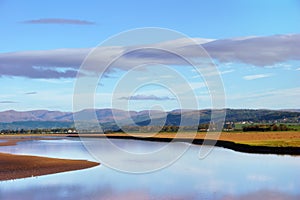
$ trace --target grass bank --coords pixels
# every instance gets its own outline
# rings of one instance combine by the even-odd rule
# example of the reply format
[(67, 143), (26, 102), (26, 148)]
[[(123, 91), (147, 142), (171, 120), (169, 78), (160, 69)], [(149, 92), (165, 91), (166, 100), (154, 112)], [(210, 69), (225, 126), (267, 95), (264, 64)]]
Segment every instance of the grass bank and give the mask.
[[(166, 142), (175, 141), (187, 142), (200, 145), (206, 140), (205, 144), (210, 144), (230, 149), (237, 151), (251, 153), (274, 154), (279, 154), (300, 155), (300, 131), (279, 131), (277, 132), (272, 131), (268, 132), (223, 132), (219, 135), (216, 133), (208, 133), (200, 132), (196, 134), (189, 132), (179, 133), (181, 134), (163, 132), (155, 134), (143, 133), (121, 133), (99, 134), (82, 134), (79, 136), (106, 138), (104, 137), (119, 139), (132, 139), (150, 141)], [(69, 135), (74, 137), (78, 137), (78, 135)]]

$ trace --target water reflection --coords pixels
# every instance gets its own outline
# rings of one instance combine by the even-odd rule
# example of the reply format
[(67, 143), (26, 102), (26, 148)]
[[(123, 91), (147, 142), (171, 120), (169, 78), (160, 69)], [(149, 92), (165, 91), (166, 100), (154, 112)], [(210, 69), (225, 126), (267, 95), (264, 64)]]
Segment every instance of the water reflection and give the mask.
[(138, 173), (145, 173), (157, 171), (169, 166), (181, 157), (186, 150), (190, 147), (190, 144), (184, 143), (170, 143), (142, 141), (128, 140), (117, 140), (111, 139), (110, 141), (103, 139), (95, 139), (92, 141), (89, 139), (84, 141), (84, 145), (93, 156), (103, 164), (109, 167), (123, 172)]
[[(218, 199), (223, 200), (234, 199), (300, 199), (300, 174), (299, 170), (300, 164), (300, 158), (289, 156), (263, 155), (238, 153), (233, 151), (219, 148), (215, 148), (213, 152), (208, 157), (203, 160), (199, 160), (197, 156), (199, 152), (199, 146), (192, 146), (179, 160), (169, 167), (153, 173), (145, 174), (131, 174), (118, 172), (102, 165), (88, 169), (57, 174), (9, 181), (0, 182), (0, 199), (26, 199), (90, 199), (94, 200), (103, 199)], [(67, 139), (56, 141), (31, 141), (20, 143), (16, 146), (6, 147), (0, 147), (0, 152), (7, 152), (40, 155), (65, 158), (86, 159), (92, 160), (93, 159), (77, 139)], [(161, 147), (162, 143), (155, 143), (136, 141), (126, 141), (118, 140), (117, 143), (123, 143), (125, 147), (134, 142), (136, 146), (130, 148), (143, 152), (153, 149), (156, 146)], [(141, 161), (130, 161), (122, 160), (126, 164), (142, 164)], [(160, 162), (164, 157), (160, 157), (152, 162)], [(107, 152), (109, 155), (109, 148)]]
[(265, 189), (267, 190), (260, 190), (244, 194), (237, 196), (231, 195), (227, 195), (222, 198), (222, 200), (254, 200), (252, 199), (261, 200), (298, 200), (300, 199), (300, 195), (294, 195), (276, 191), (275, 190), (271, 190)]

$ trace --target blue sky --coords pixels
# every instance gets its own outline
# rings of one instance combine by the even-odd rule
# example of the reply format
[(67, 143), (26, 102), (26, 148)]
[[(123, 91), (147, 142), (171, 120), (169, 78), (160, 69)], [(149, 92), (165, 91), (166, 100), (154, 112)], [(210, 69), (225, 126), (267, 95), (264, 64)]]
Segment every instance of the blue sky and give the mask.
[[(79, 68), (85, 57), (93, 47), (113, 36), (127, 30), (146, 27), (159, 27), (175, 30), (195, 39), (212, 39), (200, 42), (207, 51), (216, 65), (224, 86), (226, 98), (226, 107), (235, 108), (267, 108), (272, 109), (299, 108), (300, 88), (299, 76), (300, 72), (300, 25), (300, 1), (295, 0), (277, 1), (264, 1), (254, 0), (248, 1), (230, 0), (225, 2), (216, 0), (208, 1), (128, 1), (124, 2), (114, 1), (87, 1), (83, 2), (65, 1), (17, 1), (0, 0), (1, 32), (0, 65), (0, 84), (2, 85), (0, 95), (0, 110), (21, 110), (44, 109), (68, 111), (72, 110), (75, 78)], [(142, 87), (133, 93), (129, 103), (130, 109), (141, 110), (159, 106), (167, 110), (175, 109), (182, 106), (176, 99), (176, 92), (155, 85), (148, 87)], [(95, 106), (101, 108), (113, 106), (111, 100), (116, 84), (135, 66), (127, 64), (136, 61), (134, 57), (121, 62), (119, 67), (113, 68), (104, 79), (95, 92)], [(211, 97), (204, 78), (199, 77), (191, 68), (164, 58), (164, 64), (169, 66), (184, 77), (191, 85), (198, 101), (200, 109), (211, 107)], [(192, 46), (188, 44), (184, 46), (177, 40), (168, 39), (177, 48), (183, 48), (187, 57), (192, 57)], [(151, 69), (132, 73), (140, 79), (144, 76), (155, 77), (155, 72), (160, 70), (154, 67), (155, 70)], [(158, 62), (161, 55), (151, 53), (153, 61)], [(103, 54), (104, 60), (112, 54), (106, 50)], [(117, 98), (125, 100), (130, 98), (122, 95)], [(147, 54), (139, 56), (148, 60)], [(123, 49), (131, 48), (124, 43)], [(160, 46), (167, 46), (161, 41)]]

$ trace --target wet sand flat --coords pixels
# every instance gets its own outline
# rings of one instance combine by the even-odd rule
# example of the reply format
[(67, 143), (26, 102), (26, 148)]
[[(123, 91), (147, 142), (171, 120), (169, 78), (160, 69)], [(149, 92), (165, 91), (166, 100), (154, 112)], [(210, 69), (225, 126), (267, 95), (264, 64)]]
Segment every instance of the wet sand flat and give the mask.
[[(85, 160), (78, 160), (60, 159), (43, 157), (26, 155), (18, 155), (12, 154), (0, 153), (0, 181), (7, 180), (22, 178), (51, 174), (70, 171), (84, 169), (100, 165), (98, 163)], [(16, 145), (17, 142), (32, 140), (28, 137), (23, 138), (13, 137), (0, 137), (1, 140), (5, 140), (0, 142), (0, 146), (9, 146)]]
[(0, 180), (8, 180), (29, 177), (38, 176), (63, 172), (88, 168), (93, 167), (99, 165), (99, 163), (82, 160), (75, 160), (61, 159), (42, 157), (35, 156), (17, 155), (10, 154), (0, 153)]

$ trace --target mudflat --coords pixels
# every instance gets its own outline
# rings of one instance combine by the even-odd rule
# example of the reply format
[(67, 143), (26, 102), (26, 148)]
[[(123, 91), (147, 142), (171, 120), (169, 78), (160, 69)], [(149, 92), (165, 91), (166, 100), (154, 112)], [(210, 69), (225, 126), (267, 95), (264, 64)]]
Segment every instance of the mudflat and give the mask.
[[(37, 156), (23, 155), (8, 154), (4, 153), (0, 153), (0, 181), (7, 180), (22, 178), (38, 176), (57, 173), (70, 171), (84, 169), (100, 165), (98, 163), (85, 160), (76, 160), (62, 159), (42, 157)], [(4, 141), (0, 142), (0, 146), (14, 145), (18, 142), (22, 141), (31, 140), (30, 137), (21, 138), (15, 137), (0, 137), (0, 139), (4, 139)]]
[(38, 176), (57, 173), (62, 172), (77, 170), (93, 167), (99, 165), (99, 163), (82, 160), (75, 160), (61, 159), (42, 157), (35, 156), (17, 155), (0, 153), (0, 180), (8, 180), (22, 178)]

